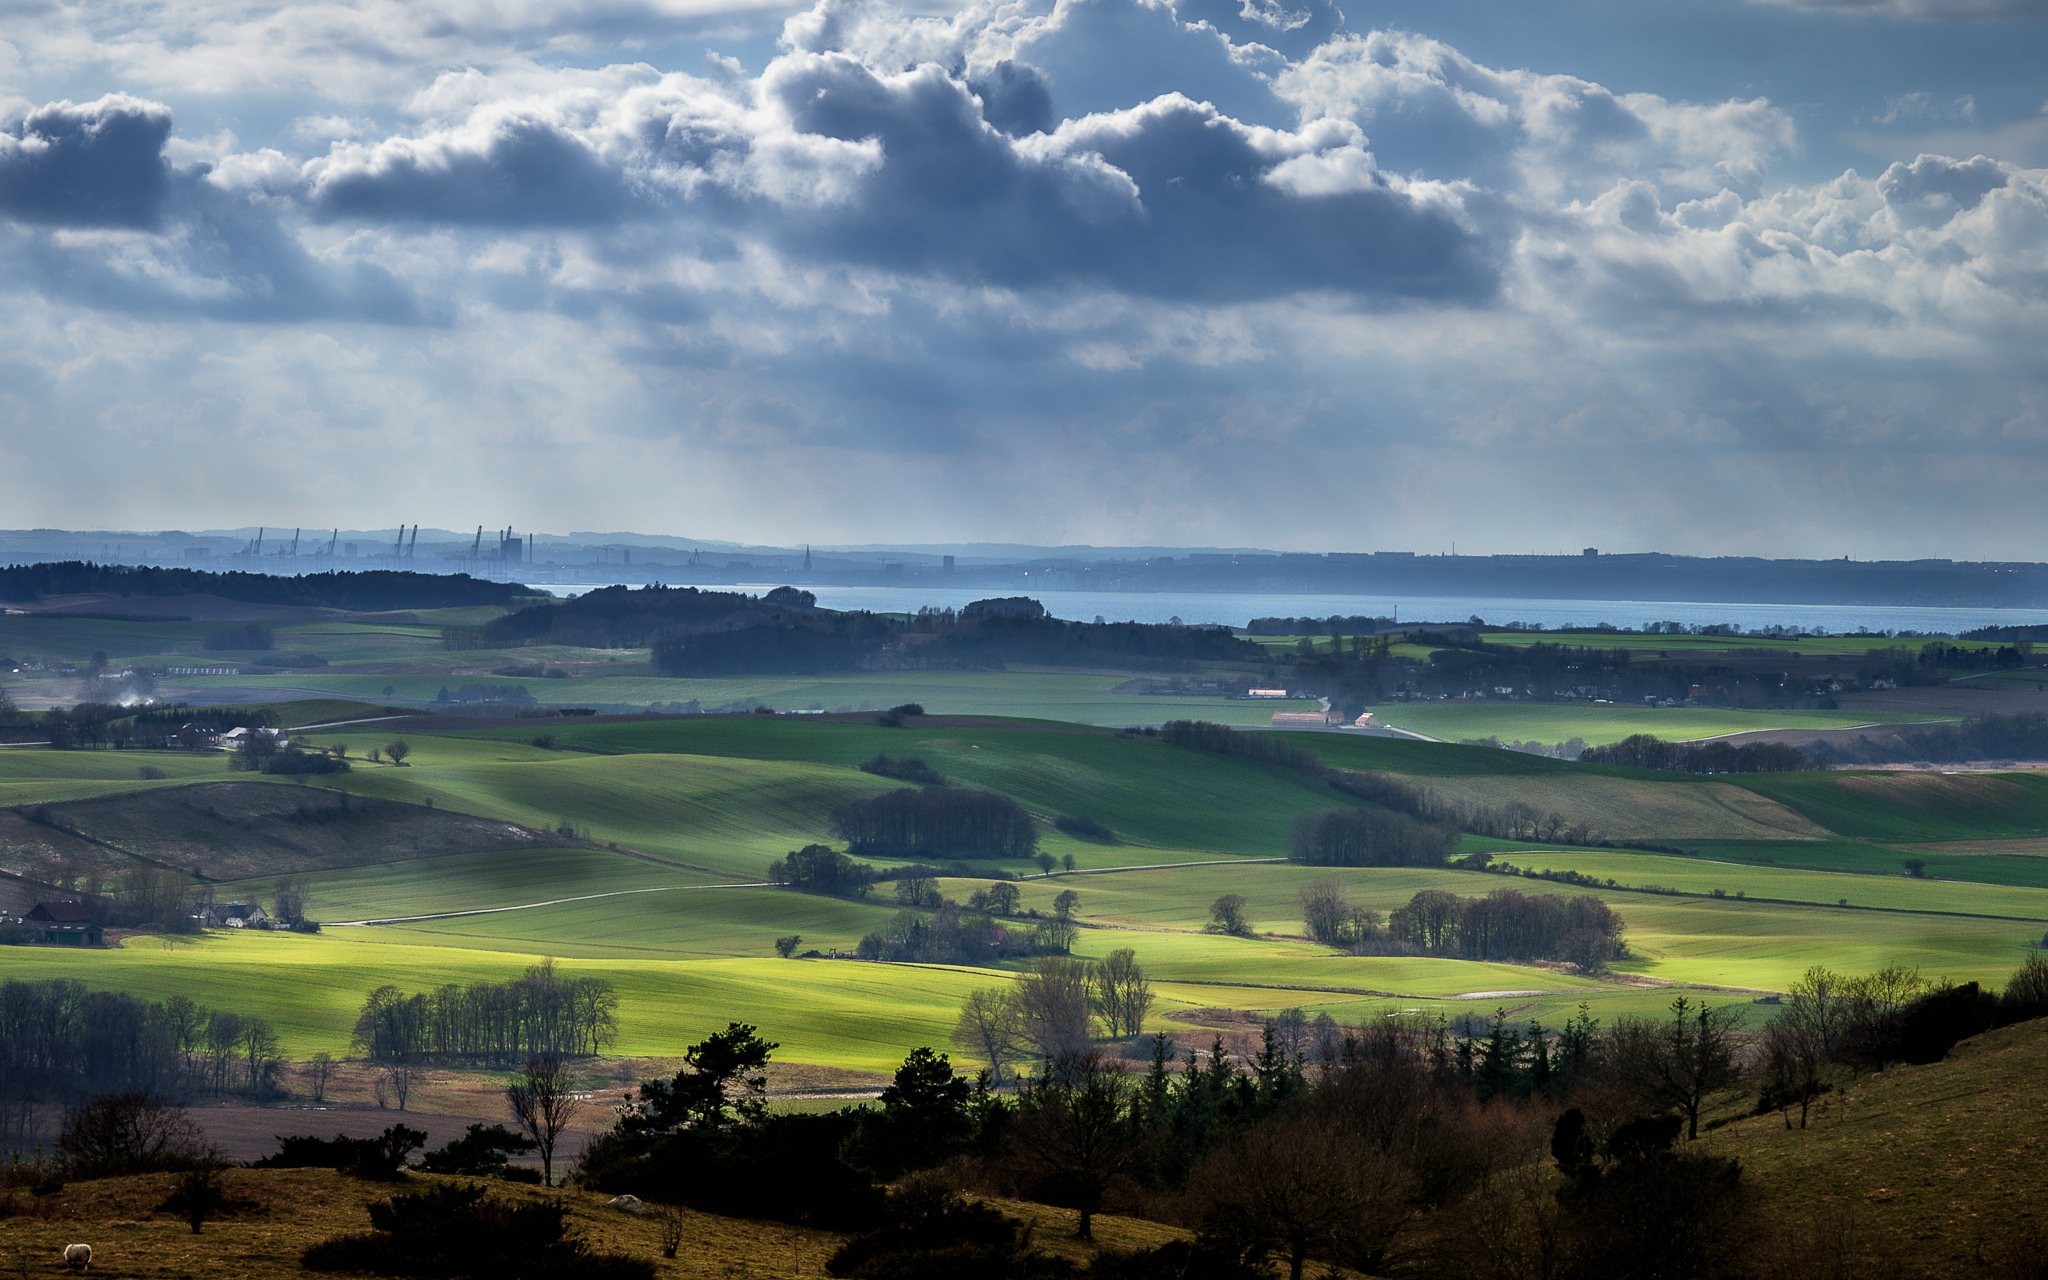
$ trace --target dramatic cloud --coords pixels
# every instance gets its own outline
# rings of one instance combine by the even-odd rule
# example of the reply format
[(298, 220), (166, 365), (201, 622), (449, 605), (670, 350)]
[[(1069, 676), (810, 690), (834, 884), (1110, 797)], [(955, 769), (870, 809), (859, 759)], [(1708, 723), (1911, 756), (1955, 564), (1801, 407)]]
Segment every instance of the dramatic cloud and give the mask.
[(29, 113), (14, 129), (0, 133), (0, 211), (25, 222), (81, 227), (154, 226), (169, 188), (168, 168), (161, 154), (171, 129), (171, 112), (162, 105), (112, 93), (90, 104), (54, 103)]
[[(1804, 145), (1791, 110), (1759, 95), (1700, 102), (1484, 62), (1416, 31), (1349, 31), (1330, 5), (1081, 0), (983, 5), (938, 18), (838, 0), (792, 15), (748, 63), (695, 40), (753, 19), (684, 5), (221, 8), (166, 0), (132, 40), (89, 4), (58, 9), (22, 55), (112, 75), (116, 92), (89, 103), (0, 100), (0, 281), (13, 303), (0, 372), (8, 461), (51, 475), (32, 520), (79, 525), (78, 502), (129, 502), (120, 522), (188, 523), (213, 474), (343, 524), (387, 522), (398, 504), (511, 503), (516, 524), (620, 524), (766, 539), (945, 537), (1411, 546), (1440, 532), (1520, 550), (1523, 540), (1802, 552), (1816, 530), (1859, 541), (1843, 549), (1979, 553), (2048, 519), (1971, 520), (2048, 479), (2048, 173), (2003, 152), (1934, 154), (1811, 182), (1782, 176)], [(1976, 101), (1915, 90), (1875, 99), (1864, 120), (1977, 120)], [(1902, 503), (1964, 514), (1935, 549), (1892, 517)], [(105, 457), (160, 457), (148, 484), (108, 475)]]

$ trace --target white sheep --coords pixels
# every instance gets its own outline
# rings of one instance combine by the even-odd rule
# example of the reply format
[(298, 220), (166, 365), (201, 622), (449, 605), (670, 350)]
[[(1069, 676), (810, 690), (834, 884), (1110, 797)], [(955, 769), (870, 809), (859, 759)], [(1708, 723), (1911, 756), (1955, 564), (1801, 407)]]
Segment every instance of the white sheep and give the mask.
[(75, 1270), (89, 1270), (92, 1251), (90, 1244), (76, 1243), (65, 1246), (63, 1252), (63, 1258), (67, 1266)]

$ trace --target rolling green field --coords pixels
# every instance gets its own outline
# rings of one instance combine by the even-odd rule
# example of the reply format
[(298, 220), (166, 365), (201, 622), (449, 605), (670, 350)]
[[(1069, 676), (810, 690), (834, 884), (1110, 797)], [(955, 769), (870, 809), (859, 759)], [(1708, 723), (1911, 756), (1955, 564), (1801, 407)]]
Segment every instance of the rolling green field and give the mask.
[[(1354, 1022), (1404, 1008), (1562, 1020), (1582, 1001), (1603, 1018), (1661, 1009), (1674, 982), (1721, 990), (1728, 1001), (1782, 989), (1813, 962), (1853, 971), (1899, 962), (1939, 975), (2000, 983), (2048, 924), (2048, 860), (1973, 849), (1911, 853), (1932, 841), (2032, 841), (2048, 830), (2048, 780), (2035, 775), (1810, 774), (1689, 777), (1589, 766), (1483, 748), (1322, 733), (1291, 738), (1334, 766), (1390, 772), (1479, 804), (1517, 798), (1702, 851), (1697, 858), (1618, 850), (1531, 849), (1466, 836), (1462, 847), (1506, 852), (1517, 865), (1575, 871), (1615, 885), (1586, 889), (1456, 869), (1311, 868), (1279, 862), (1297, 815), (1357, 803), (1301, 772), (1072, 724), (1025, 720), (922, 721), (903, 727), (744, 715), (604, 723), (553, 720), (445, 734), (375, 724), (312, 733), (316, 743), (348, 742), (352, 755), (400, 735), (415, 748), (407, 767), (367, 765), (313, 785), (549, 829), (565, 825), (605, 845), (457, 853), (306, 875), (312, 914), (331, 923), (319, 937), (219, 934), (169, 947), (145, 937), (105, 952), (0, 947), (0, 976), (69, 976), (150, 996), (178, 991), (272, 1019), (292, 1052), (342, 1051), (364, 993), (387, 981), (409, 987), (509, 976), (542, 956), (613, 981), (621, 997), (622, 1052), (665, 1056), (734, 1017), (767, 1027), (789, 1061), (882, 1069), (918, 1043), (943, 1043), (965, 991), (1014, 976), (1001, 970), (774, 959), (774, 938), (799, 933), (806, 948), (846, 952), (899, 913), (887, 883), (859, 902), (756, 886), (770, 861), (803, 844), (827, 840), (834, 806), (901, 786), (853, 767), (878, 752), (921, 758), (957, 783), (1005, 792), (1041, 819), (1078, 813), (1110, 826), (1120, 843), (1085, 842), (1043, 827), (1041, 846), (1084, 874), (1045, 876), (1015, 861), (1025, 908), (1048, 911), (1057, 892), (1077, 893), (1080, 956), (1131, 947), (1159, 989), (1155, 1028), (1197, 1037), (1214, 1011), (1304, 1007)], [(1626, 919), (1631, 955), (1598, 979), (1551, 967), (1341, 954), (1300, 939), (1300, 889), (1335, 874), (1354, 903), (1388, 913), (1422, 889), (1596, 894)], [(292, 788), (293, 781), (228, 774), (218, 754), (0, 750), (0, 800), (13, 804), (229, 779)], [(1258, 936), (1242, 940), (1203, 932), (1210, 902), (1239, 892)], [(220, 898), (262, 899), (275, 882), (272, 877), (215, 886)], [(1899, 862), (1924, 855), (1931, 879), (1905, 877)], [(1651, 884), (1726, 899), (1628, 892)], [(975, 882), (944, 880), (946, 895), (965, 899)], [(142, 781), (145, 762), (170, 776)]]
[(1688, 741), (1761, 730), (1850, 728), (1872, 723), (1916, 723), (1940, 719), (1917, 714), (1787, 710), (1753, 711), (1714, 708), (1605, 706), (1545, 703), (1445, 702), (1395, 704), (1372, 708), (1382, 723), (1446, 741), (1497, 737), (1505, 741), (1560, 743), (1579, 737), (1590, 746), (1610, 744), (1634, 734), (1650, 734), (1668, 741)]

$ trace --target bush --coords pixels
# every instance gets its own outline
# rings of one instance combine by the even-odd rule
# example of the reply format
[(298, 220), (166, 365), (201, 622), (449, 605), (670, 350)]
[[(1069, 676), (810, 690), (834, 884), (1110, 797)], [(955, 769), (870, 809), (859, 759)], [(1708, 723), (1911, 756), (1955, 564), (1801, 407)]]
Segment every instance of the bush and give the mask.
[(1111, 829), (1097, 820), (1085, 816), (1061, 815), (1055, 818), (1053, 824), (1055, 828), (1068, 835), (1110, 844), (1119, 843)]
[(535, 1140), (510, 1130), (500, 1124), (488, 1125), (472, 1123), (462, 1138), (455, 1139), (439, 1149), (425, 1154), (419, 1167), (424, 1171), (441, 1174), (493, 1177), (504, 1177), (508, 1170), (510, 1156), (530, 1153), (538, 1149)]
[(1999, 1025), (1999, 1002), (1974, 981), (1959, 985), (1946, 985), (1910, 1003), (1901, 1015), (1899, 1057), (1908, 1064), (1925, 1065), (1940, 1061), (1955, 1044)]
[(445, 1279), (468, 1276), (531, 1280), (652, 1280), (657, 1271), (653, 1261), (615, 1253), (594, 1253), (585, 1241), (566, 1233), (567, 1207), (559, 1202), (533, 1201), (517, 1204), (489, 1195), (479, 1183), (437, 1187), (419, 1194), (395, 1197), (368, 1207), (374, 1232), (335, 1237), (307, 1249), (300, 1259), (306, 1269)]
[(863, 896), (880, 875), (874, 867), (860, 863), (828, 846), (813, 843), (772, 862), (768, 870), (769, 879), (796, 889), (850, 898)]
[(346, 759), (326, 752), (307, 752), (294, 749), (289, 749), (262, 759), (261, 772), (267, 775), (326, 775), (350, 772), (350, 766)]
[(874, 775), (893, 778), (922, 786), (945, 787), (948, 783), (945, 777), (929, 767), (921, 758), (893, 759), (885, 754), (879, 754), (858, 766), (861, 771)]
[(182, 1112), (148, 1092), (132, 1091), (94, 1096), (67, 1113), (55, 1149), (70, 1177), (86, 1179), (193, 1169), (215, 1158), (203, 1135)]
[(859, 1126), (858, 1113), (843, 1112), (824, 1115), (768, 1115), (755, 1124), (727, 1128), (689, 1127), (644, 1144), (612, 1133), (594, 1138), (581, 1166), (581, 1179), (592, 1188), (610, 1194), (635, 1194), (646, 1200), (680, 1204), (708, 1213), (806, 1222), (829, 1231), (852, 1231), (872, 1226), (884, 1199), (870, 1175), (846, 1164), (840, 1153)]
[(309, 1136), (279, 1136), (280, 1151), (252, 1163), (253, 1168), (323, 1168), (339, 1170), (368, 1180), (391, 1181), (401, 1177), (406, 1157), (425, 1146), (426, 1133), (400, 1124), (389, 1127), (377, 1138), (358, 1139), (339, 1134), (330, 1140)]

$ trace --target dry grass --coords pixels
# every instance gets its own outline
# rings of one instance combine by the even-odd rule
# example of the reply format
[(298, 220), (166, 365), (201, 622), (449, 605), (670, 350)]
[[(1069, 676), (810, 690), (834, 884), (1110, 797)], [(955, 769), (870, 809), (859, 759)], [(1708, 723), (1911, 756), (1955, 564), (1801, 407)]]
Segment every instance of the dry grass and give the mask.
[[(240, 1280), (304, 1276), (297, 1259), (305, 1248), (334, 1234), (367, 1230), (367, 1204), (393, 1194), (422, 1189), (443, 1179), (415, 1173), (402, 1185), (368, 1183), (325, 1170), (233, 1170), (223, 1175), (226, 1192), (244, 1206), (232, 1216), (215, 1219), (196, 1237), (177, 1215), (154, 1212), (171, 1190), (172, 1174), (73, 1184), (54, 1196), (37, 1199), (17, 1192), (13, 1217), (0, 1217), (0, 1278), (68, 1275), (60, 1256), (65, 1244), (91, 1243), (94, 1275), (184, 1280), (201, 1275), (231, 1275)], [(674, 1260), (660, 1258), (660, 1216), (635, 1217), (606, 1207), (606, 1195), (500, 1183), (499, 1193), (516, 1199), (558, 1195), (571, 1206), (570, 1227), (597, 1248), (655, 1259), (664, 1280), (739, 1280), (744, 1277), (823, 1277), (823, 1262), (845, 1239), (839, 1235), (770, 1221), (724, 1218), (681, 1209), (685, 1239)], [(1084, 1263), (1100, 1248), (1149, 1248), (1186, 1234), (1170, 1227), (1128, 1218), (1097, 1216), (1093, 1243), (1074, 1240), (1072, 1212), (1024, 1202), (995, 1201), (1000, 1209), (1034, 1226), (1033, 1244), (1046, 1251)]]
[[(1723, 1154), (1738, 1155), (1762, 1196), (1769, 1233), (1797, 1237), (1830, 1223), (1845, 1224), (1860, 1253), (1887, 1261), (1911, 1277), (1985, 1275), (1984, 1254), (1995, 1255), (2016, 1232), (2048, 1225), (2048, 1092), (2040, 1085), (2048, 1065), (2048, 1019), (1983, 1035), (1958, 1046), (1944, 1062), (1924, 1067), (1903, 1066), (1851, 1081), (1827, 1096), (1807, 1130), (1787, 1130), (1775, 1114), (1739, 1120), (1702, 1138)], [(1728, 1115), (1743, 1109), (1751, 1095), (1729, 1100)]]

